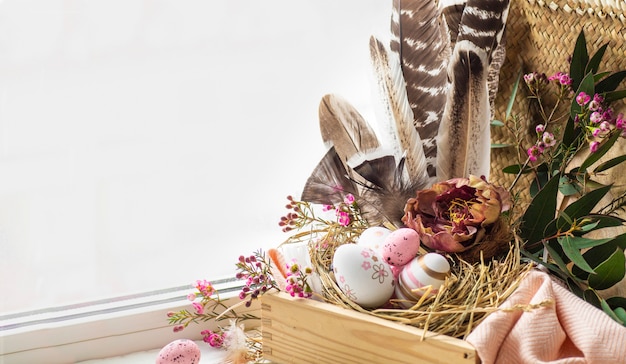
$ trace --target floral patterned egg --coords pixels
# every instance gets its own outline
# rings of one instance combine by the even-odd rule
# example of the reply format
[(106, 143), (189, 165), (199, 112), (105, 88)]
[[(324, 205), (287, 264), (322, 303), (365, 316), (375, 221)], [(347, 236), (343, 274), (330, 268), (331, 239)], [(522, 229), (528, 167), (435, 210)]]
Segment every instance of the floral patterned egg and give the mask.
[(374, 226), (368, 228), (362, 232), (358, 239), (357, 244), (371, 249), (377, 252), (380, 252), (387, 236), (391, 234), (391, 230), (384, 227), (378, 226)]
[(394, 292), (395, 281), (390, 267), (384, 260), (380, 254), (371, 249), (355, 244), (344, 244), (336, 249), (333, 258), (333, 270), (336, 282), (344, 294), (353, 301), (363, 307), (370, 308), (374, 308), (382, 306), (390, 299)]

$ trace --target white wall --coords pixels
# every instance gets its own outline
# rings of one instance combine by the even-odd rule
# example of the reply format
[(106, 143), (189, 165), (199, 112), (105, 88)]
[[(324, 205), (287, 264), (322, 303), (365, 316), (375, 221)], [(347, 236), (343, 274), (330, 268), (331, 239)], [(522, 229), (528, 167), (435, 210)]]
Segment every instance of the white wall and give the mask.
[(368, 40), (370, 34), (387, 35), (391, 1), (369, 0), (243, 0), (179, 1), (105, 0), (0, 0), (0, 288), (0, 313), (84, 301), (188, 283), (196, 279), (231, 275), (237, 256), (279, 244), (285, 237), (277, 225), (289, 193), (297, 197), (309, 173), (325, 152), (318, 132), (317, 103), (325, 93), (340, 93), (371, 119)]

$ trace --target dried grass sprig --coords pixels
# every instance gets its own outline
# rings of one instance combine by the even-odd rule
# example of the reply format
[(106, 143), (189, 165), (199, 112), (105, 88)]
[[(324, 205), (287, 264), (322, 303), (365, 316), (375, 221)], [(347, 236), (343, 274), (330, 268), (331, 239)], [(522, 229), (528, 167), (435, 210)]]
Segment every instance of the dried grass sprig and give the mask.
[(471, 332), (488, 314), (498, 311), (508, 312), (535, 309), (551, 303), (546, 301), (536, 305), (519, 305), (508, 308), (498, 308), (517, 288), (524, 277), (533, 268), (533, 264), (521, 262), (520, 239), (516, 237), (509, 244), (509, 251), (501, 260), (491, 259), (486, 261), (482, 258), (479, 263), (470, 264), (457, 256), (451, 258), (454, 262), (450, 275), (435, 295), (424, 295), (422, 300), (409, 309), (386, 307), (373, 310), (364, 309), (345, 296), (335, 282), (330, 266), (330, 261), (335, 248), (341, 244), (333, 245), (329, 242), (326, 250), (320, 250), (314, 247), (310, 249), (311, 261), (322, 282), (322, 299), (329, 303), (378, 317), (424, 329), (423, 340), (430, 333), (445, 335), (465, 339)]

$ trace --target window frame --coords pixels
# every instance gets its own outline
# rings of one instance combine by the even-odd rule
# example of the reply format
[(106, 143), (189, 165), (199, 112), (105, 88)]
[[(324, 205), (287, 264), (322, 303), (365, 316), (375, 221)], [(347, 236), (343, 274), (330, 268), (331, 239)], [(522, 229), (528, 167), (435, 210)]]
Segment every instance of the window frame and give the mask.
[[(160, 348), (177, 339), (201, 340), (200, 331), (206, 329), (213, 330), (217, 329), (217, 324), (214, 320), (198, 325), (191, 325), (181, 332), (173, 333), (173, 326), (168, 324), (167, 312), (190, 309), (190, 302), (187, 298), (187, 294), (193, 291), (191, 286), (184, 286), (76, 305), (10, 315), (0, 316), (0, 360), (3, 364), (45, 362), (51, 364), (75, 362), (113, 357), (148, 350)], [(229, 307), (241, 302), (238, 295), (243, 283), (234, 279), (224, 279), (214, 283), (225, 305)], [(261, 318), (260, 302), (256, 299), (250, 307), (241, 306), (236, 312), (251, 314)], [(261, 320), (246, 320), (246, 329), (254, 329), (260, 326)]]

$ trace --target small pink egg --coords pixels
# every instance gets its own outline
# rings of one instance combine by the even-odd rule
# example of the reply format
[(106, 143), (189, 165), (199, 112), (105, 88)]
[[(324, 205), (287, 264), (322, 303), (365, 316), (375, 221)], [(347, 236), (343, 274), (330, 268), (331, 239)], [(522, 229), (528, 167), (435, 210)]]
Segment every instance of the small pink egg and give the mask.
[(156, 360), (156, 364), (196, 364), (200, 362), (201, 352), (199, 347), (194, 341), (186, 339), (179, 339), (168, 344), (161, 349)]
[(402, 266), (408, 263), (415, 258), (419, 251), (420, 243), (420, 239), (418, 233), (414, 230), (410, 228), (399, 228), (388, 235), (385, 240), (382, 250), (383, 259), (389, 264), (393, 266)]

